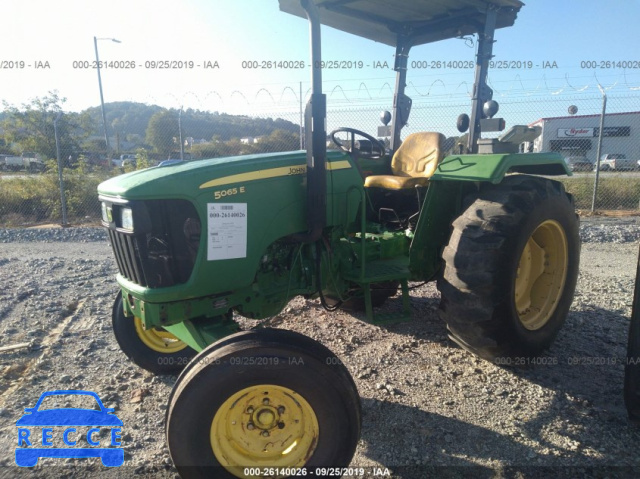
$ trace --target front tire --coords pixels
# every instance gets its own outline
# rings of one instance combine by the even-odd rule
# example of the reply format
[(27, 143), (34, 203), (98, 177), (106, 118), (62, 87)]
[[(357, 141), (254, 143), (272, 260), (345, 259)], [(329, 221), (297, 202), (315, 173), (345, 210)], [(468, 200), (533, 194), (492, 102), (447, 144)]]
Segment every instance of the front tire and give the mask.
[(125, 317), (122, 302), (122, 292), (118, 292), (114, 303), (112, 313), (112, 324), (115, 337), (121, 349), (130, 360), (140, 367), (157, 375), (178, 374), (190, 361), (197, 352), (165, 330), (153, 328), (145, 330), (140, 319), (136, 317)]
[(468, 209), (453, 223), (454, 230), (448, 245), (443, 252), (444, 272), (437, 284), (441, 294), (440, 314), (447, 323), (451, 338), (462, 347), (485, 359), (510, 364), (509, 358), (535, 357), (550, 346), (564, 323), (572, 301), (577, 279), (580, 249), (579, 222), (570, 196), (565, 192), (561, 183), (541, 178), (519, 175), (505, 178), (500, 185), (483, 185), (475, 197), (467, 198)]
[[(167, 441), (173, 461), (182, 478), (215, 478), (255, 477), (258, 469), (277, 468), (284, 471), (302, 467), (347, 467), (352, 459), (360, 436), (361, 410), (358, 392), (349, 372), (329, 350), (312, 339), (290, 331), (270, 329), (237, 333), (210, 346), (198, 355), (179, 377), (170, 398), (166, 424)], [(273, 477), (289, 477), (285, 474), (275, 473)], [(245, 468), (253, 468), (249, 474)]]

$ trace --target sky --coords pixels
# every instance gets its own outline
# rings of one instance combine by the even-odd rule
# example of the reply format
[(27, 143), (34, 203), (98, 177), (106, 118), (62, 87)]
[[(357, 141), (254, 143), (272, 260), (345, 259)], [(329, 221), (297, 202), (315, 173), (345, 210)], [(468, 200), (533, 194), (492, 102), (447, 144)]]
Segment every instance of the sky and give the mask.
[[(56, 89), (66, 100), (65, 111), (79, 111), (100, 102), (93, 37), (98, 37), (99, 60), (113, 63), (101, 70), (105, 102), (134, 101), (168, 107), (232, 112), (242, 110), (273, 111), (298, 102), (301, 87), (305, 98), (310, 84), (308, 22), (279, 11), (277, 0), (222, 0), (148, 1), (4, 0), (3, 5), (3, 39), (0, 45), (0, 100), (16, 106)], [(640, 52), (637, 23), (640, 18), (640, 0), (529, 0), (519, 13), (514, 27), (496, 31), (495, 60), (510, 68), (490, 70), (489, 81), (498, 96), (560, 95), (574, 92), (599, 94), (598, 83), (609, 92), (640, 96)], [(389, 104), (394, 83), (393, 48), (328, 28), (323, 28), (323, 59), (352, 62), (352, 68), (324, 69), (323, 75), (329, 103), (349, 105), (359, 102)], [(412, 48), (410, 55), (407, 93), (415, 98), (467, 100), (473, 80), (473, 69), (454, 68), (474, 60), (474, 50), (463, 41), (455, 39)], [(158, 69), (153, 66), (165, 61), (177, 62), (173, 66), (193, 64), (193, 68)], [(280, 68), (250, 68), (271, 61)], [(292, 68), (304, 62), (305, 68)]]

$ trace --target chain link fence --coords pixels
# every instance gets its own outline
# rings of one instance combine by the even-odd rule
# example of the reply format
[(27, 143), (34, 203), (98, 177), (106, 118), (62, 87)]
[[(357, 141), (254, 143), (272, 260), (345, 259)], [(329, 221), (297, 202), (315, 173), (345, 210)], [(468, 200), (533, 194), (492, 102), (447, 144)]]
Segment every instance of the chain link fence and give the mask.
[[(296, 150), (301, 148), (303, 95), (278, 96), (269, 94), (267, 102), (258, 94), (254, 103), (244, 98), (244, 105), (233, 114), (221, 113), (204, 104), (205, 109), (167, 109), (154, 105), (132, 102), (106, 103), (108, 148), (99, 108), (91, 108), (81, 113), (63, 113), (56, 94), (21, 108), (7, 107), (0, 115), (0, 227), (22, 227), (46, 223), (97, 224), (101, 215), (96, 192), (97, 185), (108, 178), (127, 172), (181, 159), (192, 161), (222, 156)], [(592, 88), (585, 92), (496, 92), (493, 98), (501, 104), (497, 116), (505, 118), (508, 127), (519, 124), (540, 127), (541, 134), (535, 141), (521, 145), (521, 151), (555, 151), (564, 155), (574, 175), (562, 179), (580, 210), (640, 212), (640, 92), (633, 89), (600, 93)], [(440, 131), (451, 143), (461, 135), (455, 128), (457, 115), (470, 111), (468, 94), (433, 94), (410, 85), (406, 91), (413, 99), (412, 113), (402, 136), (419, 131)], [(351, 100), (344, 91), (334, 88), (328, 95), (327, 132), (344, 125), (374, 134), (380, 125), (380, 112), (391, 107), (388, 98), (373, 98), (368, 94)]]

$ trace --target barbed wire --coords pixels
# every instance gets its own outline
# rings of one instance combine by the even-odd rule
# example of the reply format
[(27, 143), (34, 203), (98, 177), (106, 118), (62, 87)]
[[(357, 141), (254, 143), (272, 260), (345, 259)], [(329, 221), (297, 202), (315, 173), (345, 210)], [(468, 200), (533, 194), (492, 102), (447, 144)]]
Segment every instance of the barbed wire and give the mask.
[[(640, 91), (640, 77), (636, 80), (625, 72), (620, 75), (598, 75), (596, 71), (586, 77), (582, 75), (572, 76), (566, 73), (561, 77), (550, 77), (545, 74), (538, 78), (524, 78), (520, 73), (507, 80), (489, 75), (487, 82), (494, 92), (494, 96), (505, 99), (518, 97), (555, 96), (593, 93), (600, 96), (599, 84), (607, 92), (618, 94)], [(146, 97), (142, 103), (155, 104), (166, 104), (166, 97), (174, 99), (170, 108), (178, 109), (182, 106), (191, 104), (218, 110), (228, 106), (238, 107), (277, 108), (298, 107), (310, 97), (311, 89), (306, 82), (301, 82), (297, 86), (287, 85), (281, 87), (271, 86), (258, 86), (256, 91), (235, 89), (226, 93), (219, 90), (212, 90), (203, 94), (188, 90), (180, 98), (170, 91), (160, 99), (158, 94)], [(351, 105), (388, 103), (393, 89), (388, 80), (378, 85), (370, 79), (359, 81), (345, 80), (343, 84), (332, 81), (325, 82), (328, 101), (333, 104), (347, 104)], [(466, 80), (452, 83), (439, 76), (435, 77), (423, 77), (428, 82), (420, 83), (420, 78), (407, 82), (407, 92), (414, 96), (414, 102), (469, 99), (472, 92), (471, 82)]]

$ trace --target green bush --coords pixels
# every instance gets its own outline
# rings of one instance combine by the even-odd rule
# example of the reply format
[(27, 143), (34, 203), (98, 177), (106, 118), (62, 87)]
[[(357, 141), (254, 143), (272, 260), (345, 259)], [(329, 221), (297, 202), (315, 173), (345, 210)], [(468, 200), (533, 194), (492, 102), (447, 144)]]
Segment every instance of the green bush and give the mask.
[[(636, 210), (639, 208), (640, 196), (640, 178), (633, 175), (614, 175), (605, 173), (599, 176), (598, 189), (596, 200), (596, 210)], [(567, 191), (573, 195), (577, 209), (591, 209), (593, 196), (594, 184), (594, 175), (575, 175), (577, 176), (566, 178), (561, 178)]]
[[(56, 160), (49, 160), (45, 173), (38, 175), (22, 175), (0, 181), (0, 227), (26, 226), (48, 222), (61, 223), (62, 217), (58, 169)], [(63, 168), (64, 189), (67, 209), (67, 221), (72, 224), (83, 223), (97, 223), (101, 217), (100, 204), (97, 193), (97, 186), (107, 179), (134, 170), (133, 166), (122, 168), (115, 167), (106, 169), (91, 165), (81, 156), (73, 168)], [(147, 168), (151, 165), (146, 150), (138, 149), (136, 170)]]
[[(21, 226), (46, 222), (54, 222), (58, 223), (62, 221), (58, 170), (55, 162), (49, 162), (45, 173), (34, 176), (21, 176), (0, 181), (0, 226)], [(100, 217), (100, 206), (97, 196), (97, 185), (120, 171), (110, 172), (89, 168), (86, 162), (80, 161), (77, 168), (64, 168), (63, 173), (68, 222), (73, 223), (92, 221), (97, 221)]]

